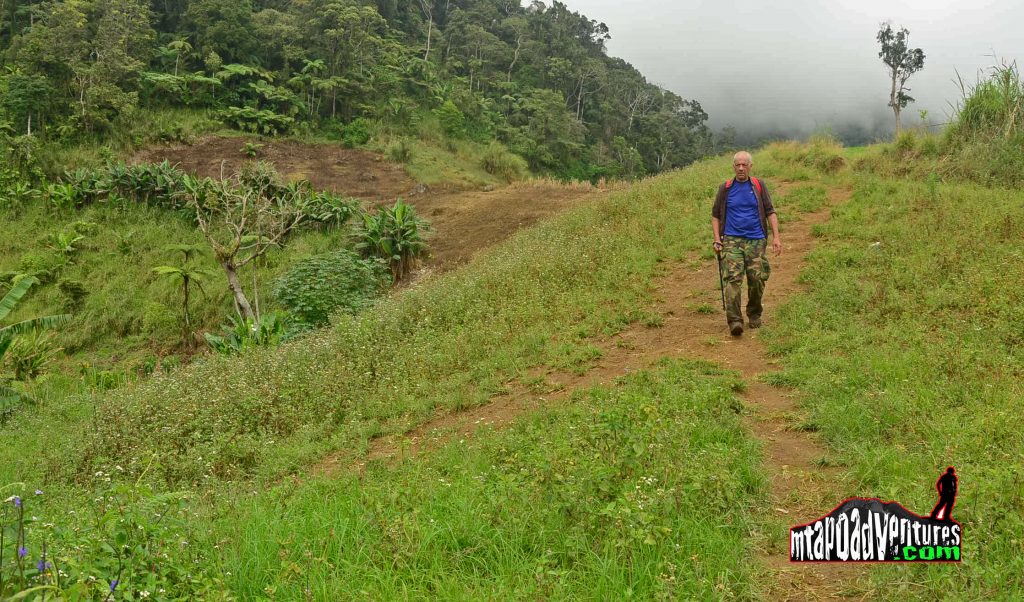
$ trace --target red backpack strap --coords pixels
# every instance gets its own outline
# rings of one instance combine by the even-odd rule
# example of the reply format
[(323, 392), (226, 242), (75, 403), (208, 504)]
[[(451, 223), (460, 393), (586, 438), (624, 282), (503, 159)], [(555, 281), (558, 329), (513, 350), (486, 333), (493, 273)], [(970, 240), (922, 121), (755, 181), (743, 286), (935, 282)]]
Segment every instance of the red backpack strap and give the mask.
[(733, 179), (729, 179), (724, 183), (724, 187), (727, 191), (730, 188), (733, 183)]
[(752, 182), (754, 186), (757, 190), (759, 195), (763, 195), (763, 192), (762, 185), (758, 179), (756, 178), (751, 177)]

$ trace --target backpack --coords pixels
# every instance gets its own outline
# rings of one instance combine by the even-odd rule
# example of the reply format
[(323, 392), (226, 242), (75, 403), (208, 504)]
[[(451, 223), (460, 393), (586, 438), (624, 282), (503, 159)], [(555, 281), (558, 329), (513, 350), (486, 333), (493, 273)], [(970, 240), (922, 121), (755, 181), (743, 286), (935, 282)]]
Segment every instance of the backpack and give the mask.
[[(760, 197), (763, 195), (763, 190), (761, 184), (757, 178), (752, 177), (750, 178)], [(725, 189), (728, 190), (734, 182), (734, 179), (730, 179), (725, 182)]]

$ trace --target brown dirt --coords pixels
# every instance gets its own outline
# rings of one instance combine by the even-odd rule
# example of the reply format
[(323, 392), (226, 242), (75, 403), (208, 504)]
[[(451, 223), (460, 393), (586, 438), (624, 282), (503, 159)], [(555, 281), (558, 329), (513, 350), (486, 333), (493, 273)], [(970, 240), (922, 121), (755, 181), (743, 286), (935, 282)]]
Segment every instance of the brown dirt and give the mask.
[[(329, 475), (346, 469), (360, 472), (368, 462), (397, 460), (435, 448), (456, 437), (471, 437), (479, 426), (505, 427), (528, 411), (562, 400), (573, 392), (597, 384), (607, 384), (625, 373), (650, 367), (665, 356), (705, 358), (740, 372), (748, 386), (741, 396), (748, 411), (745, 422), (764, 447), (764, 469), (770, 484), (770, 495), (763, 507), (782, 521), (787, 528), (758, 537), (759, 556), (767, 574), (767, 598), (785, 600), (865, 599), (869, 591), (864, 567), (823, 564), (792, 564), (788, 562), (788, 527), (819, 518), (852, 492), (840, 491), (841, 471), (824, 463), (828, 452), (815, 435), (800, 429), (802, 414), (789, 391), (759, 382), (759, 376), (774, 371), (777, 362), (767, 355), (755, 329), (736, 339), (728, 334), (721, 310), (709, 315), (695, 310), (698, 305), (721, 306), (715, 262), (691, 258), (666, 267), (656, 283), (656, 312), (664, 319), (661, 327), (636, 326), (597, 343), (605, 354), (585, 374), (543, 368), (532, 371), (528, 383), (543, 378), (541, 384), (513, 383), (513, 393), (496, 397), (486, 405), (438, 417), (404, 434), (371, 440), (368, 453), (353, 465), (350, 451), (326, 458), (313, 471)], [(783, 255), (772, 258), (772, 276), (766, 289), (764, 322), (770, 323), (784, 299), (802, 288), (796, 279), (806, 254), (814, 245), (811, 227), (827, 220), (832, 206), (849, 198), (849, 190), (830, 189), (828, 206), (818, 212), (801, 215), (783, 226)], [(783, 197), (790, 185), (777, 186), (776, 194)]]
[[(411, 178), (400, 164), (389, 162), (379, 154), (345, 148), (336, 144), (312, 144), (288, 140), (269, 140), (260, 150), (259, 159), (270, 161), (288, 180), (307, 179), (319, 190), (329, 190), (341, 195), (358, 198), (374, 205), (392, 202), (399, 197), (414, 206), (420, 215), (430, 221), (432, 229), (426, 267), (435, 271), (443, 271), (465, 263), (477, 252), (505, 239), (518, 230), (587, 200), (606, 193), (608, 189), (581, 185), (566, 185), (545, 181), (521, 183), (489, 192), (471, 190), (427, 189)], [(247, 138), (207, 136), (190, 145), (157, 146), (140, 152), (132, 158), (133, 162), (158, 162), (166, 160), (190, 174), (208, 177), (234, 174), (248, 158), (240, 152)]]

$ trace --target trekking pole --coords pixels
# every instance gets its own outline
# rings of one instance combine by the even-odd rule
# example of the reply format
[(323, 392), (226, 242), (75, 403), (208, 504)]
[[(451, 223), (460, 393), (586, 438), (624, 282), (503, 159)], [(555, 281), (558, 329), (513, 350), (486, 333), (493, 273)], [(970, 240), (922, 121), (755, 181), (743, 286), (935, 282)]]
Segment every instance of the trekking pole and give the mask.
[(718, 270), (720, 282), (720, 287), (722, 302), (723, 311), (726, 311), (726, 307), (724, 295), (724, 282), (722, 274), (722, 259), (720, 250), (716, 248), (715, 251), (718, 263)]

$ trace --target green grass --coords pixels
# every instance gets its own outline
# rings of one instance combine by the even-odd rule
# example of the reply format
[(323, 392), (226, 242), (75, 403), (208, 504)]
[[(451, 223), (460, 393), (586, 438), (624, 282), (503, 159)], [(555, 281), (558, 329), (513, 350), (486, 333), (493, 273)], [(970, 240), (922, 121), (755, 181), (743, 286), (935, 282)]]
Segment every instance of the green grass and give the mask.
[[(59, 333), (56, 341), (73, 357), (64, 362), (78, 367), (82, 362), (103, 369), (116, 367), (133, 369), (143, 362), (181, 352), (181, 285), (151, 272), (158, 265), (178, 265), (181, 254), (164, 248), (170, 244), (195, 244), (205, 249), (209, 248), (199, 231), (185, 218), (173, 212), (140, 205), (129, 207), (100, 203), (81, 210), (62, 213), (37, 203), (16, 214), (7, 213), (7, 226), (20, 234), (16, 237), (5, 237), (0, 243), (0, 273), (14, 274), (44, 267), (48, 272), (20, 305), (12, 320), (62, 311), (73, 313), (73, 323)], [(346, 231), (329, 232), (305, 231), (292, 238), (282, 250), (269, 253), (267, 260), (239, 275), (251, 297), (254, 277), (263, 310), (275, 306), (269, 294), (274, 279), (300, 258), (338, 248), (346, 238)], [(197, 262), (213, 274), (201, 282), (206, 293), (193, 289), (190, 306), (195, 329), (215, 329), (233, 309), (224, 274), (207, 250)], [(48, 235), (75, 230), (83, 236), (76, 252), (65, 258), (48, 246)], [(86, 292), (79, 304), (73, 306), (61, 283), (78, 283)]]
[(1024, 467), (1024, 421), (1018, 407), (1024, 391), (1020, 380), (1024, 323), (1020, 309), (1024, 296), (1018, 284), (1024, 252), (1024, 195), (966, 185), (943, 185), (860, 177), (852, 200), (835, 210), (833, 219), (822, 227), (823, 238), (803, 275), (811, 291), (788, 302), (764, 335), (770, 347), (783, 358), (784, 371), (772, 377), (771, 382), (799, 388), (809, 420), (828, 441), (833, 457), (850, 471), (844, 483), (837, 484), (836, 501), (851, 495), (897, 499), (918, 513), (926, 513), (935, 502), (934, 482), (947, 465), (955, 465), (960, 475), (960, 493), (954, 516), (965, 526), (964, 563), (956, 568), (912, 565), (879, 568), (870, 572), (877, 592), (882, 599), (962, 597), (966, 599), (1018, 599), (1024, 592), (1019, 576), (1024, 570), (1022, 540), (1024, 493), (1019, 475)]
[[(581, 371), (600, 356), (592, 338), (635, 324), (658, 325), (643, 309), (653, 302), (651, 286), (667, 262), (706, 248), (710, 199), (729, 171), (727, 159), (719, 159), (647, 181), (519, 233), (462, 269), (431, 278), (362, 314), (284, 346), (235, 358), (214, 358), (100, 395), (47, 396), (0, 429), (0, 477), (47, 489), (42, 509), (66, 526), (82, 526), (64, 510), (89, 504), (95, 471), (192, 492), (206, 557), (220, 557), (219, 573), (240, 598), (652, 599), (756, 598), (763, 590), (751, 545), (787, 525), (751, 513), (765, 494), (754, 441), (737, 420), (735, 394), (746, 386), (733, 375), (705, 363), (671, 362), (606, 387), (575, 395), (566, 404), (522, 417), (509, 431), (485, 432), (396, 465), (372, 462), (365, 473), (294, 484), (283, 475), (302, 472), (328, 452), (344, 467), (364, 456), (370, 437), (406, 431), (440, 413), (482, 404), (517, 378), (536, 389), (548, 388), (543, 379), (526, 380), (531, 366), (557, 366)], [(793, 428), (814, 431), (828, 443), (827, 463), (845, 471), (834, 484), (836, 503), (851, 495), (896, 499), (921, 514), (935, 504), (934, 481), (947, 464), (957, 466), (962, 486), (954, 515), (965, 527), (963, 565), (873, 567), (864, 585), (879, 599), (1016, 599), (1022, 596), (1024, 421), (1020, 412), (1024, 289), (1019, 286), (1024, 256), (1024, 193), (873, 171), (876, 148), (859, 150), (831, 175), (833, 147), (819, 142), (817, 149), (777, 147), (755, 156), (756, 176), (808, 183), (791, 188), (779, 210), (799, 212), (820, 209), (827, 186), (853, 185), (855, 194), (815, 230), (818, 244), (800, 278), (807, 291), (790, 298), (761, 336), (784, 370), (761, 379), (799, 395), (804, 413)], [(113, 241), (97, 233), (81, 257), (99, 263)], [(38, 240), (50, 227), (30, 210), (17, 225)]]
[[(300, 471), (307, 461), (334, 447), (358, 454), (367, 438), (408, 428), (441, 411), (482, 404), (532, 365), (581, 366), (595, 357), (586, 344), (577, 342), (579, 332), (599, 333), (605, 325), (617, 325), (651, 300), (648, 289), (663, 257), (680, 255), (706, 240), (707, 204), (724, 164), (717, 162), (694, 167), (685, 178), (662, 178), (635, 187), (629, 194), (609, 197), (521, 233), (464, 269), (421, 284), (355, 319), (343, 320), (334, 328), (316, 332), (278, 350), (257, 351), (242, 358), (211, 358), (166, 377), (161, 376), (98, 399), (97, 412), (109, 418), (83, 435), (78, 472), (119, 463), (136, 475), (154, 454), (161, 458), (161, 466), (149, 473), (172, 483), (200, 482), (212, 478), (233, 479)], [(135, 437), (132, 432), (163, 432), (159, 438)]]
[(222, 573), (231, 575), (229, 585), (241, 598), (335, 599), (671, 599), (750, 598), (754, 588), (749, 533), (754, 523), (752, 511), (765, 488), (756, 446), (746, 434), (730, 403), (736, 377), (699, 362), (665, 361), (657, 370), (632, 374), (616, 387), (594, 389), (574, 402), (527, 416), (510, 429), (451, 443), (438, 452), (391, 467), (382, 461), (371, 465), (364, 476), (345, 475), (295, 488), (280, 487), (245, 504), (219, 522), (214, 538), (224, 547)]

